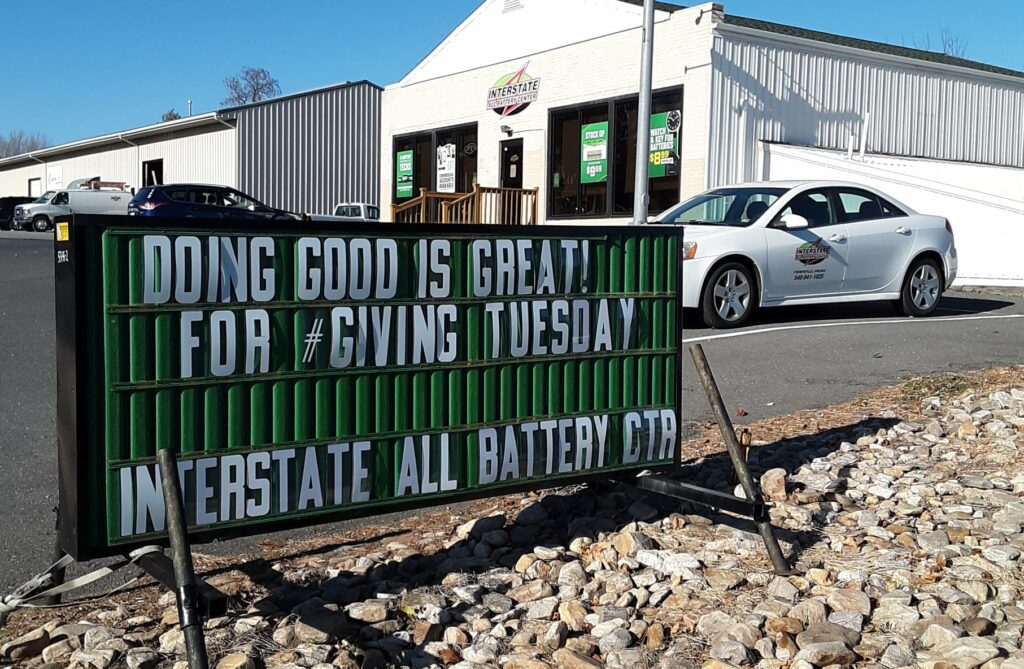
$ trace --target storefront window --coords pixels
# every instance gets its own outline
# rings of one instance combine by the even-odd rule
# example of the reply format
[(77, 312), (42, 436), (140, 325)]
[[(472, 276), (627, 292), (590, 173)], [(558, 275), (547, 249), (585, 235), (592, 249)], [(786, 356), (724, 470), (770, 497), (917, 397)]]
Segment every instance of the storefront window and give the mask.
[[(654, 94), (652, 102), (651, 137), (652, 162), (648, 165), (649, 181), (649, 214), (659, 213), (678, 203), (680, 188), (680, 153), (682, 96), (678, 90)], [(627, 215), (632, 213), (634, 201), (636, 138), (638, 111), (637, 99), (617, 101), (615, 107), (616, 127), (615, 138), (614, 214)]]
[(579, 186), (580, 162), (578, 158), (580, 129), (579, 114), (577, 110), (552, 114), (551, 127), (551, 144), (552, 148), (551, 165), (551, 214), (558, 216), (569, 216), (578, 214), (579, 198)]
[(456, 139), (458, 149), (457, 162), (457, 171), (456, 188), (458, 192), (465, 193), (471, 192), (475, 183), (477, 183), (478, 148), (477, 141), (477, 129), (475, 125), (459, 129)]
[(432, 189), (432, 136), (428, 133), (412, 136), (408, 136), (396, 139), (394, 146), (394, 175), (393, 196), (395, 202), (400, 202), (419, 195), (421, 188)]
[[(440, 129), (395, 138), (393, 164), (395, 172), (393, 179), (393, 202), (399, 203), (418, 196), (422, 187), (432, 191), (443, 189), (447, 192), (469, 193), (477, 179), (477, 125), (473, 125)], [(454, 153), (454, 170), (451, 163), (450, 154), (440, 155), (439, 148)]]
[[(638, 101), (633, 97), (552, 112), (550, 119), (550, 216), (628, 216), (633, 212)], [(651, 129), (651, 160), (648, 166), (649, 182), (649, 213), (660, 213), (679, 202), (681, 162), (680, 157), (682, 94), (679, 89), (656, 92), (652, 100)]]
[(551, 196), (551, 216), (573, 216), (604, 215), (607, 210), (608, 179), (607, 154), (610, 142), (608, 126), (608, 104), (603, 104), (553, 113), (551, 117), (551, 165), (550, 174)]

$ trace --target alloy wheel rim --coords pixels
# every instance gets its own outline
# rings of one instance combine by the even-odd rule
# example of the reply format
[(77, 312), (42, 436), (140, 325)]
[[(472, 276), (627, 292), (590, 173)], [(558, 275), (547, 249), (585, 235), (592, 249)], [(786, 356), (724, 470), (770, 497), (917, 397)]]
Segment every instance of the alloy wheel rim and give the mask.
[(923, 310), (929, 309), (938, 301), (940, 282), (937, 274), (931, 265), (923, 265), (915, 271), (911, 281), (911, 299), (915, 306)]
[(714, 304), (716, 313), (726, 322), (735, 322), (741, 319), (746, 313), (749, 307), (751, 293), (749, 283), (744, 275), (738, 270), (728, 270), (717, 281), (714, 288)]

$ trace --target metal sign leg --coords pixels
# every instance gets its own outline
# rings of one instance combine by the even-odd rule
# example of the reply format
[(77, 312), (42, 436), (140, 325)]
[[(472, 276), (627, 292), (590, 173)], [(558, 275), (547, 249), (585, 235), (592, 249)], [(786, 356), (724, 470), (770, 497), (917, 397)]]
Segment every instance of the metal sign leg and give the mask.
[[(58, 563), (65, 555), (65, 552), (60, 542), (59, 533), (55, 533), (53, 553), (52, 555), (54, 563)], [(52, 574), (52, 587), (62, 586), (65, 582), (66, 574), (66, 568), (62, 567), (58, 567)], [(59, 593), (48, 597), (43, 600), (44, 605), (55, 606), (61, 604), (62, 597)]]
[(189, 540), (186, 525), (176, 458), (173, 450), (164, 448), (158, 452), (157, 458), (161, 473), (163, 494), (165, 503), (167, 524), (173, 563), (180, 628), (184, 634), (187, 658), (190, 669), (209, 669), (202, 620), (199, 614), (199, 590), (196, 583)]
[[(743, 449), (738, 440), (707, 359), (700, 344), (693, 344), (689, 348), (700, 381), (721, 430), (731, 462), (747, 498), (756, 506), (763, 506), (764, 502), (759, 488), (754, 482), (743, 454)], [(777, 574), (785, 574), (790, 572), (790, 568), (774, 533), (774, 529), (768, 519), (762, 518), (755, 521)]]

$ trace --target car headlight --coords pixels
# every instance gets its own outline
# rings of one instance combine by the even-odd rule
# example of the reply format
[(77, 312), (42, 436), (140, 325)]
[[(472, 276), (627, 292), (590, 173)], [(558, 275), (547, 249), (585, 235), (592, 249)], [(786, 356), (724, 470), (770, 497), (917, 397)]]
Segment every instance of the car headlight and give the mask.
[(697, 248), (697, 242), (684, 242), (683, 247), (682, 260), (689, 260), (694, 258), (696, 254)]

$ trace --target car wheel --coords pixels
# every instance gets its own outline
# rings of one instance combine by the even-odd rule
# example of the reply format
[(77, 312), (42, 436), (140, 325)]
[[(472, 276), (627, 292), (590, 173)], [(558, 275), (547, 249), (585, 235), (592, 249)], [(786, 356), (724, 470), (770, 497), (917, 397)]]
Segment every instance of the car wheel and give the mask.
[(901, 293), (900, 306), (903, 313), (909, 316), (922, 317), (931, 314), (937, 307), (942, 294), (943, 282), (941, 269), (934, 259), (924, 258), (916, 261), (912, 264), (906, 275)]
[(703, 319), (708, 327), (719, 329), (737, 327), (745, 323), (756, 308), (755, 284), (749, 269), (740, 263), (730, 262), (715, 269), (706, 284), (703, 292), (701, 308)]
[(50, 223), (49, 219), (45, 216), (38, 216), (32, 219), (32, 223), (33, 229), (38, 232), (44, 232), (50, 229)]

